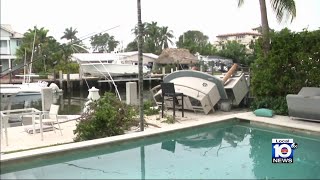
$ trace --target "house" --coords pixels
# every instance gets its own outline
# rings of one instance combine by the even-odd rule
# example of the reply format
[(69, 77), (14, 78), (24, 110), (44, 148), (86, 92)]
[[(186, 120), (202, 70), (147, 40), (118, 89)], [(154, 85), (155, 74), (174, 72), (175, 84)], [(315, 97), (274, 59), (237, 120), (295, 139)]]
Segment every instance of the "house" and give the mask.
[[(124, 52), (120, 53), (123, 57), (122, 59), (126, 62), (124, 63), (134, 64), (138, 65), (138, 51), (134, 51), (130, 52)], [(156, 55), (152, 53), (143, 53), (143, 64), (146, 65), (150, 68), (152, 68), (154, 63), (157, 58), (158, 60), (158, 55)]]
[(17, 59), (16, 58), (15, 54), (17, 49), (20, 45), (22, 41), (23, 35), (19, 33), (14, 31), (9, 24), (1, 24), (0, 45), (0, 72), (1, 74), (7, 72), (14, 67), (12, 64), (13, 60)]
[[(111, 61), (109, 62), (119, 59), (122, 63), (127, 64), (133, 64), (138, 65), (138, 51), (134, 51), (132, 52), (123, 52), (103, 53), (77, 53), (73, 54), (71, 59), (80, 63), (89, 62), (94, 63), (92, 62), (96, 62), (98, 63), (101, 61), (105, 62), (106, 61)], [(158, 57), (157, 55), (150, 53), (143, 53), (143, 64), (149, 67), (151, 69), (155, 61)]]
[(198, 54), (196, 54), (196, 55), (199, 60), (199, 61), (203, 61), (203, 64), (209, 67), (208, 68), (207, 70), (209, 71), (211, 70), (210, 68), (211, 66), (217, 71), (227, 72), (231, 67), (233, 64), (234, 60), (232, 59), (219, 56), (205, 56)]
[(222, 46), (229, 41), (235, 41), (246, 46), (246, 47), (248, 50), (251, 43), (256, 41), (260, 36), (263, 36), (260, 33), (256, 32), (240, 32), (242, 33), (238, 33), (222, 34), (215, 37), (217, 37), (217, 41), (214, 42), (214, 44), (218, 50), (220, 50), (224, 47)]

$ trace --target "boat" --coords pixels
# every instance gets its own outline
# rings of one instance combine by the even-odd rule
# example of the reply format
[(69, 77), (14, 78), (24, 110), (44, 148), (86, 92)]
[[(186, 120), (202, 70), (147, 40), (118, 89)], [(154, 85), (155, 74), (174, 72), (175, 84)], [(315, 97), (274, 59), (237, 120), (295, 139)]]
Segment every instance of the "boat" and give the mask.
[[(138, 75), (138, 63), (135, 61), (126, 59), (127, 56), (123, 53), (76, 53), (71, 55), (73, 60), (78, 62), (80, 66), (82, 73), (96, 77), (123, 76), (127, 76)], [(143, 73), (146, 74), (150, 71), (147, 66), (143, 66)]]
[[(5, 92), (13, 91), (17, 91), (17, 96), (33, 95), (37, 95), (41, 94), (41, 89), (47, 87), (48, 87), (48, 82), (44, 81), (40, 81), (36, 82), (29, 83), (15, 84), (0, 84), (0, 91), (7, 91)], [(49, 87), (51, 87), (52, 88), (54, 93), (62, 92), (62, 90), (58, 88), (58, 87), (55, 83), (51, 83)]]
[[(26, 57), (25, 55), (24, 64), (24, 71), (23, 75), (15, 75), (18, 77), (23, 77), (23, 80), (21, 84), (0, 84), (0, 92), (2, 97), (2, 94), (6, 94), (11, 91), (16, 93), (15, 97), (16, 96), (35, 95), (41, 94), (41, 89), (47, 87), (48, 87), (48, 82), (42, 81), (35, 82), (31, 82), (31, 77), (38, 77), (40, 76), (33, 73), (32, 72), (33, 55), (36, 36), (36, 31), (35, 31), (32, 50), (31, 59), (29, 70), (29, 74), (26, 74), (26, 65), (27, 65), (26, 61)], [(62, 92), (62, 91), (55, 83), (51, 83), (50, 86), (53, 90), (54, 94), (56, 92)], [(25, 52), (26, 54), (26, 49)]]
[(19, 92), (16, 94), (20, 96), (29, 95), (40, 94), (41, 92), (41, 88), (46, 87), (47, 87), (48, 83), (43, 81), (39, 81), (39, 82), (30, 83), (14, 84), (0, 84), (0, 87), (1, 91), (4, 90), (8, 91), (13, 90)]
[[(236, 66), (232, 68), (226, 74), (218, 75), (211, 75), (207, 73), (202, 72), (193, 70), (182, 70), (171, 73), (164, 77), (163, 80), (164, 83), (174, 83), (175, 92), (184, 94), (184, 109), (196, 112), (197, 111), (205, 112), (203, 114), (208, 114), (210, 112), (214, 112), (218, 107), (224, 111), (230, 111), (232, 106), (239, 106), (248, 93), (249, 91), (249, 84), (244, 73), (234, 73)], [(154, 100), (159, 107), (161, 107), (162, 101), (161, 84), (151, 89), (151, 92), (153, 95)], [(173, 108), (173, 102), (165, 100), (164, 103), (167, 108)], [(179, 101), (178, 104), (182, 104)], [(183, 108), (178, 106), (177, 108)]]

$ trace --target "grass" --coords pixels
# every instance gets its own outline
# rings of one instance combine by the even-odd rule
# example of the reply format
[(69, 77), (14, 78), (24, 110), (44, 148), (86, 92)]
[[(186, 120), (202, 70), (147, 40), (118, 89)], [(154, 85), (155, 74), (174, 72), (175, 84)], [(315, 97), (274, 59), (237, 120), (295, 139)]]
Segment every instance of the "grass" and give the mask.
[(166, 118), (167, 119), (161, 122), (162, 123), (165, 122), (163, 123), (174, 124), (175, 122), (175, 117), (174, 119), (173, 115), (166, 115), (165, 119)]

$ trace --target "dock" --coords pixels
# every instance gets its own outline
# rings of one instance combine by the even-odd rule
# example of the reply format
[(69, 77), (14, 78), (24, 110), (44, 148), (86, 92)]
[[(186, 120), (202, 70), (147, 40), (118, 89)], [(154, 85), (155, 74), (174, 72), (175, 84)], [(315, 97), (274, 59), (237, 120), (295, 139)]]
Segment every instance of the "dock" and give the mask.
[[(136, 78), (120, 78), (118, 79), (113, 79), (114, 82), (124, 82), (137, 81), (140, 79)], [(163, 79), (161, 78), (143, 78), (144, 81), (148, 81), (146, 80), (150, 81), (155, 80), (159, 80), (159, 81)], [(112, 82), (112, 80), (98, 80), (98, 82)]]
[[(62, 89), (67, 89), (68, 91), (74, 88), (81, 88), (81, 89), (88, 84), (92, 86), (93, 85), (99, 87), (101, 87), (103, 83), (111, 83), (112, 81), (111, 79), (101, 78), (103, 77), (84, 76), (80, 76), (80, 74), (60, 74), (58, 79), (52, 75), (48, 75), (47, 77), (33, 77), (30, 82), (45, 81), (49, 83), (55, 83)], [(128, 82), (139, 81), (138, 76), (121, 76), (117, 77), (112, 77), (113, 81), (116, 83), (123, 83)], [(143, 80), (152, 83), (155, 81), (162, 81), (163, 77), (167, 74), (151, 74), (151, 75), (144, 77)], [(3, 84), (20, 84), (24, 81), (23, 80), (20, 76), (20, 78), (1, 78), (0, 83)]]

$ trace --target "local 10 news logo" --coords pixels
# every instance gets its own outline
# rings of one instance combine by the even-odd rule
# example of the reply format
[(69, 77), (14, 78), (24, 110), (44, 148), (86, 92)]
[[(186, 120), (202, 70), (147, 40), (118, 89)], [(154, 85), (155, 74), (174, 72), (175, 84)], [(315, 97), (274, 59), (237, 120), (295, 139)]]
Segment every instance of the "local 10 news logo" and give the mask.
[(293, 157), (295, 149), (297, 149), (298, 145), (297, 143), (293, 142), (293, 139), (272, 139), (272, 163), (293, 163)]

